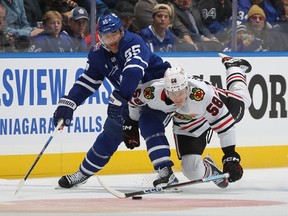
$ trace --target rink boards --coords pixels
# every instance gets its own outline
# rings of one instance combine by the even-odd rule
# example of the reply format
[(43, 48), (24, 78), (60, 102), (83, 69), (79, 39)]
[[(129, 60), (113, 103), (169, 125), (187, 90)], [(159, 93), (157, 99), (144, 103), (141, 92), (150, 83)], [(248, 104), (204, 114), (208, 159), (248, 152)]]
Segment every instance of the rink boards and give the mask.
[[(52, 118), (53, 113), (56, 108), (59, 98), (69, 90), (77, 78), (83, 71), (86, 65), (85, 55), (74, 54), (70, 55), (50, 54), (25, 54), (12, 55), (0, 55), (0, 114), (0, 178), (17, 178), (25, 175), (46, 142), (54, 128)], [(242, 120), (237, 126), (237, 151), (241, 154), (243, 167), (251, 168), (283, 167), (288, 165), (287, 104), (288, 98), (287, 87), (288, 75), (287, 63), (288, 57), (287, 53), (246, 53), (230, 53), (234, 56), (244, 57), (251, 62), (253, 68), (252, 73), (247, 74), (248, 87), (253, 99), (253, 103)], [(30, 176), (59, 176), (76, 170), (83, 159), (86, 151), (90, 148), (97, 136), (101, 132), (106, 116), (106, 112), (109, 96), (113, 89), (109, 82), (104, 82), (100, 89), (75, 111), (73, 124), (61, 132), (57, 133)], [(168, 61), (174, 66), (181, 66), (192, 74), (200, 76), (218, 86), (225, 88), (225, 70), (216, 53), (183, 53), (185, 54), (161, 55), (163, 59)], [(101, 172), (102, 174), (152, 172), (153, 168), (145, 150), (145, 143), (142, 139), (140, 148), (133, 150), (126, 150), (125, 145), (121, 145), (109, 163)], [(204, 153), (209, 153), (220, 166), (222, 155), (217, 136), (215, 132), (211, 142)], [(175, 164), (174, 169), (180, 170), (180, 162), (177, 158), (173, 141), (171, 125), (169, 125), (166, 131), (172, 150), (172, 159)]]
[[(287, 160), (288, 145), (284, 146), (269, 146), (247, 147), (239, 147), (237, 150), (241, 156), (242, 160), (241, 164), (244, 169), (257, 168), (268, 168), (287, 167)], [(85, 155), (85, 153), (65, 153), (61, 154), (44, 154), (37, 164), (30, 177), (47, 177), (60, 176), (72, 173), (77, 170)], [(120, 151), (116, 152), (108, 164), (99, 174), (116, 174), (149, 173), (153, 172), (153, 168), (145, 150), (136, 150), (132, 151)], [(9, 155), (9, 156), (0, 156), (0, 177), (5, 179), (16, 178), (23, 178), (26, 174), (35, 160), (37, 155)], [(222, 152), (217, 148), (210, 148), (205, 150), (204, 154), (209, 153), (215, 160), (219, 167), (223, 167), (221, 165)], [(176, 171), (181, 171), (181, 161), (179, 161), (176, 155), (175, 149), (173, 149), (171, 158), (175, 165), (173, 168)]]

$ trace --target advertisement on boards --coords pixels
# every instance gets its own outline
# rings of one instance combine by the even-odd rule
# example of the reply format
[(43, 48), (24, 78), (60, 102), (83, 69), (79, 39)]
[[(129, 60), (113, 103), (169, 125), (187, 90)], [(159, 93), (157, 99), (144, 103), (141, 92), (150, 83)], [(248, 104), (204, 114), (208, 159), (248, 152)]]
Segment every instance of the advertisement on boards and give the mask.
[[(2, 155), (33, 154), (38, 154), (39, 148), (33, 147), (45, 144), (48, 134), (54, 131), (53, 116), (59, 99), (66, 94), (86, 67), (86, 58), (58, 58), (19, 58), (15, 59), (9, 58), (0, 58), (0, 77), (1, 81), (0, 90), (0, 142)], [(287, 137), (286, 133), (288, 96), (287, 89), (288, 74), (286, 67), (287, 57), (280, 57), (274, 58), (262, 56), (258, 57), (249, 57), (244, 57), (251, 63), (253, 68), (251, 73), (247, 74), (247, 83), (253, 102), (243, 119), (237, 126), (237, 141), (239, 146), (287, 145)], [(57, 137), (46, 151), (51, 153), (80, 152), (86, 152), (90, 147), (103, 128), (110, 93), (114, 90), (109, 81), (104, 81), (103, 86), (74, 111), (72, 125), (57, 133)], [(225, 68), (221, 63), (221, 59), (215, 55), (211, 57), (162, 57), (174, 66), (181, 66), (192, 75), (196, 75), (218, 87), (225, 88), (226, 73)], [(219, 141), (215, 133), (209, 147), (219, 147)], [(171, 124), (166, 131), (173, 147), (173, 140)], [(120, 145), (119, 150), (126, 150), (125, 145)], [(140, 149), (145, 149), (145, 145), (141, 145)]]

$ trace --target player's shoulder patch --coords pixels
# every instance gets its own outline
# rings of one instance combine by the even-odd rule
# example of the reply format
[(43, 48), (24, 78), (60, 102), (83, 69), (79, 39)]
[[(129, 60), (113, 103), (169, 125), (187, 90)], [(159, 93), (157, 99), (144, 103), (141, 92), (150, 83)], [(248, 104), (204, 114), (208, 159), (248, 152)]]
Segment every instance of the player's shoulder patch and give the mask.
[(155, 87), (151, 86), (150, 87), (146, 87), (143, 91), (143, 94), (144, 98), (149, 99), (154, 99), (155, 95), (154, 94)]
[(195, 86), (192, 90), (191, 94), (189, 96), (191, 100), (194, 100), (199, 101), (203, 100), (205, 93), (201, 88), (196, 87)]

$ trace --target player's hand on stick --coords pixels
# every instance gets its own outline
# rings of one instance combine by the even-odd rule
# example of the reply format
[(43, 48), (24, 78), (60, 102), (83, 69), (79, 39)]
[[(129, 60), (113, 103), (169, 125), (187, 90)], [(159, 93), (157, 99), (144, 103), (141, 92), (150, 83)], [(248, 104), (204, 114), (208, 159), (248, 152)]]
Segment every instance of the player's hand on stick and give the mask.
[(129, 120), (125, 120), (123, 124), (123, 140), (127, 148), (132, 150), (133, 149), (140, 146), (140, 141), (139, 134), (138, 123), (137, 121)]
[(124, 120), (123, 119), (123, 113), (127, 111), (125, 110), (128, 110), (127, 100), (123, 98), (122, 97), (119, 93), (118, 91), (114, 90), (111, 95), (109, 101), (109, 103), (107, 113), (108, 116), (118, 123), (122, 125)]
[(53, 115), (54, 125), (56, 127), (58, 123), (62, 118), (63, 120), (63, 125), (65, 126), (69, 126), (71, 122), (73, 117), (73, 113), (77, 106), (75, 102), (67, 98), (67, 96), (64, 96), (59, 100), (57, 108), (54, 113)]
[(239, 154), (236, 152), (230, 152), (232, 153), (227, 153), (223, 156), (222, 160), (223, 166), (223, 172), (225, 173), (229, 173), (230, 177), (228, 179), (229, 182), (234, 182), (242, 178), (243, 173), (243, 169), (241, 165), (240, 164), (241, 159)]

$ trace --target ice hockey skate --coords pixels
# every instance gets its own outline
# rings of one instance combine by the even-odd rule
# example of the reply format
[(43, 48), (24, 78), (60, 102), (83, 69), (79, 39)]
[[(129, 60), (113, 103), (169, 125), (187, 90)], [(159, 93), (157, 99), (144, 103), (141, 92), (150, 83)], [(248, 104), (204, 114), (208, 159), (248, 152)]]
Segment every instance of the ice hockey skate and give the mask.
[(153, 186), (156, 187), (163, 187), (169, 185), (175, 184), (179, 182), (179, 181), (174, 174), (171, 167), (165, 167), (161, 169), (159, 169), (157, 170), (158, 174), (157, 179), (153, 182)]
[(77, 187), (87, 182), (87, 180), (89, 177), (90, 176), (85, 176), (79, 169), (78, 171), (70, 175), (63, 176), (59, 179), (58, 183), (61, 188), (68, 188)]
[[(216, 175), (223, 174), (223, 173), (216, 165), (212, 158), (208, 155), (203, 159), (203, 161), (205, 165), (208, 170), (206, 178), (207, 177), (212, 175)], [(229, 184), (227, 179), (225, 177), (224, 179), (220, 179), (213, 181), (218, 187), (222, 188), (226, 188), (228, 185)]]
[(243, 59), (234, 58), (229, 56), (222, 53), (219, 53), (219, 55), (222, 59), (222, 62), (227, 70), (228, 68), (233, 67), (240, 67), (243, 71), (244, 73), (248, 73), (252, 70), (252, 66), (251, 65), (247, 60)]

